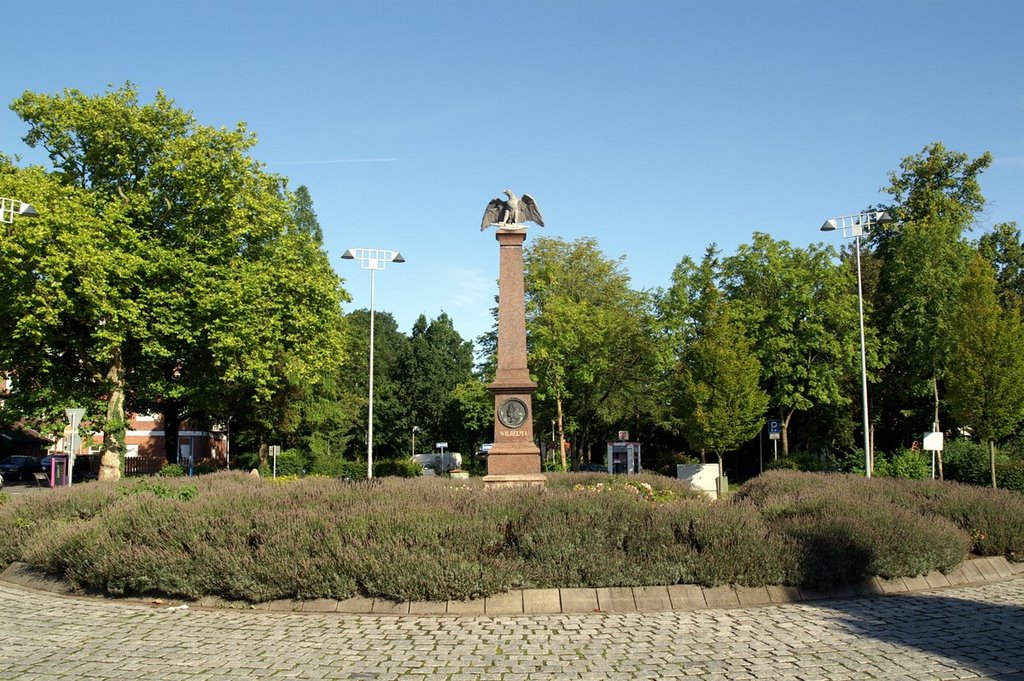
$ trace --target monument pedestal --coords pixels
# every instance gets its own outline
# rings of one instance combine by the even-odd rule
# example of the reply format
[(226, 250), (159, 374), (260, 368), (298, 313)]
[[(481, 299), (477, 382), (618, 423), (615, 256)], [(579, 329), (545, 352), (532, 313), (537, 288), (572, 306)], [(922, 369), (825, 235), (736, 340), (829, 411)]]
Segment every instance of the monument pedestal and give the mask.
[(485, 489), (518, 486), (542, 486), (546, 482), (541, 470), (540, 452), (533, 440), (532, 394), (537, 386), (530, 378), (527, 363), (525, 316), (524, 264), (522, 247), (526, 234), (524, 229), (499, 229), (496, 236), (500, 246), (497, 365), (494, 382), (487, 388), (495, 397), (495, 423), (493, 445), (488, 453), (487, 466), (488, 474), (484, 477)]
[(546, 475), (539, 474), (499, 475), (488, 475), (483, 478), (485, 486), (485, 490), (494, 489), (504, 489), (516, 487), (544, 487), (546, 483)]

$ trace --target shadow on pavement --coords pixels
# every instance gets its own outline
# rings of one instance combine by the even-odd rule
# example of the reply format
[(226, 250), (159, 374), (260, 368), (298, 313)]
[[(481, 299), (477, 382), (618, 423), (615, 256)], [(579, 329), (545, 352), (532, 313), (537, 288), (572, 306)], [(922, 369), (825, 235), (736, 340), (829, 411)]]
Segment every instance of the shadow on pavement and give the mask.
[[(1011, 602), (1003, 603), (981, 602), (938, 592), (927, 592), (877, 598), (843, 599), (815, 602), (817, 607), (834, 611), (838, 616), (837, 623), (858, 636), (905, 647), (912, 647), (926, 653), (944, 657), (987, 678), (1024, 681), (1024, 607)], [(1012, 581), (992, 583), (978, 588), (987, 592), (989, 598), (999, 601), (1000, 587), (1018, 594), (1020, 589)]]

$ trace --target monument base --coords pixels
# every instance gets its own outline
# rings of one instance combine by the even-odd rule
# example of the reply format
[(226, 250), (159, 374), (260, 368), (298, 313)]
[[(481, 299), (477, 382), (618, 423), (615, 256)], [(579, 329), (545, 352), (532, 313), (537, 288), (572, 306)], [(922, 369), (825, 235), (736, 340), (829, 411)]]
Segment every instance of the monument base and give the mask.
[(546, 483), (546, 476), (539, 473), (533, 474), (488, 475), (483, 478), (485, 490), (496, 489), (505, 489), (517, 487), (544, 487)]
[(518, 452), (514, 453), (494, 452), (493, 450), (499, 447), (496, 443), (487, 457), (487, 475), (529, 475), (541, 473), (541, 463), (539, 450), (535, 453)]

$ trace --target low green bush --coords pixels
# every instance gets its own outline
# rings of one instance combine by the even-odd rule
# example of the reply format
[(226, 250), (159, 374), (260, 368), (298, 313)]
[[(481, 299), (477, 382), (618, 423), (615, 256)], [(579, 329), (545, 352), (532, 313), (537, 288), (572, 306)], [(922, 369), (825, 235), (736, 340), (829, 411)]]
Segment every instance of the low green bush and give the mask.
[(927, 513), (947, 519), (968, 533), (972, 540), (971, 553), (982, 556), (1004, 556), (1012, 561), (1024, 562), (1024, 496), (1016, 492), (947, 482), (927, 481), (915, 487), (902, 487), (892, 491), (902, 496), (913, 495), (915, 505)]
[(170, 463), (162, 466), (157, 474), (161, 477), (184, 477), (187, 472), (182, 465), (175, 463)]
[(996, 462), (996, 475), (998, 487), (1020, 493), (1024, 493), (1024, 460), (1014, 458), (1004, 457)]
[(891, 456), (879, 456), (880, 452), (876, 452), (874, 475), (878, 477), (913, 479), (925, 479), (931, 477), (931, 457), (927, 452), (903, 448), (898, 450)]
[[(819, 515), (834, 517), (840, 513), (864, 515), (874, 513), (891, 514), (902, 526), (919, 528), (913, 532), (934, 542), (939, 540), (926, 526), (931, 523), (946, 537), (944, 548), (918, 547), (913, 555), (946, 556), (935, 562), (933, 569), (945, 569), (963, 541), (969, 552), (981, 556), (1004, 556), (1013, 561), (1024, 561), (1024, 496), (1014, 492), (931, 480), (867, 479), (858, 476), (838, 475), (811, 475), (776, 472), (763, 475), (747, 483), (737, 495), (737, 499), (757, 505), (768, 518), (784, 517), (809, 505), (820, 504)], [(901, 539), (901, 529), (893, 527), (885, 545), (886, 550), (897, 558), (904, 549), (919, 544), (913, 535)], [(852, 510), (839, 512), (827, 505), (840, 503)], [(960, 530), (958, 535), (949, 534), (946, 521)], [(924, 519), (926, 525), (921, 527), (916, 515)], [(879, 520), (879, 528), (889, 525)]]
[(194, 472), (198, 475), (203, 475), (213, 473), (221, 470), (218, 466), (213, 463), (208, 461), (205, 461), (195, 466)]
[[(192, 484), (180, 484), (172, 486), (160, 481), (148, 478), (137, 478), (123, 484), (118, 489), (119, 493), (125, 496), (133, 494), (148, 493), (160, 499), (175, 499), (183, 501), (188, 501), (196, 497), (198, 493), (196, 485)], [(182, 476), (169, 476), (173, 478)]]
[(4, 566), (21, 558), (23, 545), (34, 534), (43, 533), (55, 525), (89, 520), (119, 498), (117, 486), (110, 483), (95, 482), (71, 487), (60, 487), (37, 494), (20, 497), (0, 506), (0, 565)]
[(22, 560), (70, 578), (76, 584), (114, 594), (161, 594), (193, 598), (209, 594), (255, 602), (281, 598), (343, 598), (356, 594), (393, 599), (441, 600), (480, 597), (511, 588), (599, 587), (674, 584), (784, 584), (825, 586), (857, 581), (871, 575), (910, 576), (954, 567), (969, 551), (1024, 560), (1024, 495), (939, 482), (773, 471), (746, 483), (730, 502), (712, 502), (681, 481), (653, 476), (626, 477), (592, 473), (550, 474), (546, 487), (484, 490), (480, 477), (457, 481), (433, 477), (340, 480), (336, 477), (281, 478), (277, 482), (227, 471), (193, 478), (157, 478), (93, 484), (16, 498), (0, 506), (0, 563)]
[(410, 478), (422, 475), (422, 466), (418, 463), (409, 459), (403, 459), (399, 460), (383, 460), (375, 463), (374, 468), (374, 475), (378, 477), (401, 477)]
[[(943, 452), (944, 474), (945, 479), (981, 486), (991, 486), (991, 464), (988, 444), (977, 443), (961, 438), (947, 442)], [(1005, 448), (997, 451), (996, 462), (996, 480), (999, 488), (1011, 490), (1019, 493), (1024, 492), (1024, 459), (1019, 458), (1020, 440), (1013, 440)]]
[(977, 444), (961, 438), (948, 441), (944, 444), (943, 459), (943, 477), (948, 480), (977, 485), (991, 485), (988, 449), (983, 445)]
[(367, 479), (367, 466), (365, 462), (347, 461), (343, 461), (338, 468), (339, 472), (337, 477), (347, 480), (361, 481)]
[(808, 472), (819, 472), (825, 470), (828, 460), (820, 454), (804, 452), (799, 452), (782, 456), (777, 459), (773, 459), (765, 464), (766, 470), (796, 470)]
[[(308, 465), (305, 454), (301, 450), (295, 449), (288, 449), (280, 452), (276, 459), (276, 475), (279, 477), (301, 477), (307, 470)], [(268, 459), (266, 466), (260, 468), (260, 472), (264, 477), (269, 476), (274, 474), (275, 466), (274, 457)]]
[(794, 457), (788, 456), (784, 456), (777, 459), (774, 459), (765, 464), (765, 470), (791, 470), (796, 471), (800, 470), (800, 462)]

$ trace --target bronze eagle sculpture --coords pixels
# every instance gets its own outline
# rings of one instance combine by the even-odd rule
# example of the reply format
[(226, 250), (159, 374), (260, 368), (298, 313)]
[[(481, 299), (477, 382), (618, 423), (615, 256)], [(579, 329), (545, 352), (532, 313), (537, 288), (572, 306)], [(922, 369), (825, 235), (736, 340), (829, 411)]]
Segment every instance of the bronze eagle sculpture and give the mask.
[(535, 201), (528, 193), (519, 198), (510, 190), (506, 189), (502, 192), (508, 196), (507, 201), (496, 197), (489, 202), (485, 211), (481, 225), (481, 231), (492, 225), (496, 225), (500, 229), (522, 229), (525, 221), (533, 222), (540, 226), (544, 226), (543, 218)]

